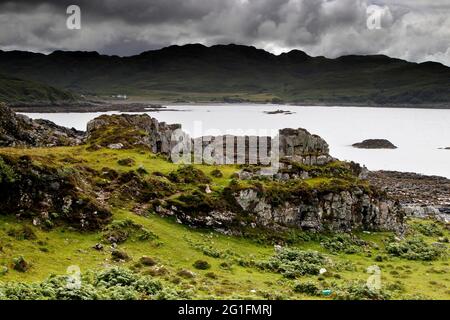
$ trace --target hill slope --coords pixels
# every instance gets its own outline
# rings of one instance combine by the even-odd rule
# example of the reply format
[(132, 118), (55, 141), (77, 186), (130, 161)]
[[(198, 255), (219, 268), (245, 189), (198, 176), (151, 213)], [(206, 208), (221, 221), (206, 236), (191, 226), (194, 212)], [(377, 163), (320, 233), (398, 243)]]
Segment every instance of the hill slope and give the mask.
[(209, 47), (197, 44), (182, 46), (173, 46), (158, 50), (145, 52), (139, 55), (130, 57), (104, 56), (94, 52), (67, 52), (57, 51), (48, 55), (17, 51), (7, 52), (0, 51), (0, 68), (2, 72), (87, 94), (111, 95), (121, 93), (165, 100), (214, 101), (274, 101), (283, 100), (287, 102), (355, 104), (415, 104), (446, 103), (450, 102), (450, 68), (440, 64), (431, 62), (418, 64), (390, 58), (386, 56), (346, 56), (335, 59), (329, 59), (322, 57), (311, 57), (303, 52), (295, 50), (278, 56), (252, 47), (233, 45), (220, 45)]
[(13, 77), (0, 74), (0, 101), (11, 103), (24, 103), (34, 102), (51, 103), (67, 101), (75, 101), (75, 95), (64, 90), (57, 89), (57, 88), (33, 81), (24, 80)]

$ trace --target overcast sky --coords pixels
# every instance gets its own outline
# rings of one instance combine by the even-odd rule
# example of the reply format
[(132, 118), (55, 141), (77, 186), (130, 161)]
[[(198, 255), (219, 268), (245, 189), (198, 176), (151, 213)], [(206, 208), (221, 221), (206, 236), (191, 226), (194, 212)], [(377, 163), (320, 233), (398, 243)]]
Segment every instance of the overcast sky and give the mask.
[[(57, 49), (98, 51), (105, 54), (130, 55), (174, 44), (201, 43), (206, 45), (236, 43), (254, 46), (268, 50), (276, 54), (293, 49), (300, 49), (314, 56), (321, 55), (333, 57), (349, 54), (384, 54), (412, 61), (437, 61), (450, 66), (450, 0), (146, 0), (95, 0), (75, 1), (58, 0), (50, 1), (25, 0), (6, 1), (0, 0), (0, 50), (27, 50), (47, 53)], [(69, 30), (66, 26), (66, 9), (69, 4), (77, 4), (81, 9), (81, 30)], [(367, 21), (368, 17), (367, 8), (371, 5), (378, 5), (381, 9), (380, 29), (368, 28)]]

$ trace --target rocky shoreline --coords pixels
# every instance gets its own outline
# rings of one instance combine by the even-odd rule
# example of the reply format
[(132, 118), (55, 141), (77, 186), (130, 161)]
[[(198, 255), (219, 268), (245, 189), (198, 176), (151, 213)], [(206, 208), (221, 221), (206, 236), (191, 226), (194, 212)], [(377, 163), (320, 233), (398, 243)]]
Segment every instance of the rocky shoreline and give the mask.
[(402, 206), (406, 208), (409, 215), (421, 217), (430, 216), (435, 217), (440, 220), (446, 222), (450, 222), (450, 180), (444, 177), (434, 176), (427, 176), (414, 173), (399, 172), (393, 171), (377, 171), (368, 173), (368, 182), (386, 192), (389, 197), (398, 201)]
[[(209, 101), (187, 101), (173, 100), (161, 101), (145, 100), (133, 102), (121, 101), (99, 100), (81, 100), (74, 102), (57, 102), (50, 104), (47, 102), (35, 102), (31, 103), (17, 102), (13, 102), (8, 104), (15, 112), (34, 113), (62, 113), (75, 112), (79, 113), (94, 112), (107, 112), (111, 111), (132, 112), (161, 111), (182, 111), (175, 109), (170, 109), (162, 105), (162, 103), (176, 106), (177, 104), (190, 105), (194, 106), (208, 104), (212, 105), (217, 104), (237, 104), (241, 103), (260, 104), (272, 104), (299, 107), (313, 107), (317, 106), (324, 107), (349, 107), (372, 108), (376, 107), (381, 108), (389, 108), (402, 109), (409, 108), (432, 109), (449, 109), (450, 107), (446, 104), (391, 104), (387, 105), (383, 104), (366, 104), (348, 103), (344, 104), (340, 103), (309, 102), (280, 102), (274, 103), (270, 102), (246, 100), (240, 100), (236, 101), (230, 100), (219, 101), (215, 100)], [(270, 111), (266, 114), (292, 114), (292, 112), (279, 109), (276, 112)]]
[(178, 111), (181, 111), (176, 109), (170, 109), (159, 104), (143, 103), (101, 102), (97, 101), (93, 102), (87, 102), (65, 103), (59, 103), (50, 105), (45, 103), (39, 103), (27, 104), (23, 103), (17, 104), (8, 104), (9, 107), (16, 112), (27, 113), (78, 113), (101, 112), (110, 112), (114, 111), (121, 112), (131, 112), (135, 113), (142, 112)]

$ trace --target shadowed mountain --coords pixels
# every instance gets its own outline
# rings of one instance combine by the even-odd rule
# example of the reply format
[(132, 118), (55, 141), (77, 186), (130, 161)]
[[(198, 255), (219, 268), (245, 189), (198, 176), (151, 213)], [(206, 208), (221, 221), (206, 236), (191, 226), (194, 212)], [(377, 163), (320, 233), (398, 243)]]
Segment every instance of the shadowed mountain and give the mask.
[(295, 50), (278, 56), (253, 47), (234, 45), (219, 45), (208, 47), (196, 44), (181, 46), (173, 46), (129, 57), (107, 56), (92, 52), (70, 52), (56, 51), (49, 55), (16, 51), (6, 52), (0, 51), (0, 69), (2, 73), (40, 82), (85, 94), (109, 95), (124, 94), (169, 101), (224, 101), (231, 102), (246, 101), (353, 104), (387, 104), (396, 105), (425, 104), (442, 104), (450, 102), (450, 68), (441, 64), (429, 62), (417, 64), (381, 55), (369, 56), (346, 56), (335, 59), (312, 57), (301, 51)]

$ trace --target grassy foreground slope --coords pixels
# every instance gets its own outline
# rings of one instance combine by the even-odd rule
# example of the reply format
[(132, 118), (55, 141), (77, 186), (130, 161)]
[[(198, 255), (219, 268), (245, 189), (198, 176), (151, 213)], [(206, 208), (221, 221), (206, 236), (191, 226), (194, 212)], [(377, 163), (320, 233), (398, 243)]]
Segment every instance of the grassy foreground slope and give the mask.
[(86, 94), (110, 96), (119, 94), (161, 101), (228, 102), (252, 101), (257, 102), (280, 102), (313, 103), (398, 105), (421, 104), (444, 104), (450, 102), (450, 68), (441, 64), (429, 62), (418, 64), (382, 56), (346, 56), (335, 59), (328, 59), (324, 57), (311, 57), (297, 49), (277, 56), (253, 47), (234, 45), (220, 45), (208, 47), (198, 44), (182, 46), (173, 46), (129, 57), (107, 56), (92, 52), (67, 52), (57, 51), (48, 55), (19, 51), (0, 52), (0, 69), (9, 74)]
[[(113, 221), (101, 231), (81, 232), (67, 225), (33, 226), (29, 219), (18, 219), (7, 212), (0, 212), (0, 298), (115, 298), (168, 299), (183, 298), (319, 299), (450, 299), (449, 259), (446, 247), (450, 233), (444, 226), (429, 220), (411, 220), (409, 231), (405, 239), (399, 240), (389, 233), (315, 234), (293, 230), (276, 236), (269, 232), (261, 232), (256, 236), (228, 236), (207, 230), (193, 229), (178, 223), (172, 218), (161, 218), (147, 207), (136, 207), (134, 201), (123, 201), (119, 193), (111, 202)], [(0, 157), (28, 157), (37, 164), (62, 168), (102, 170), (108, 168), (124, 174), (128, 172), (145, 172), (146, 176), (158, 176), (163, 180), (180, 167), (144, 150), (114, 150), (104, 149), (88, 151), (85, 146), (44, 149), (0, 149)], [(218, 167), (199, 165), (195, 167), (211, 178), (211, 189), (222, 189), (230, 183), (233, 173), (239, 169), (235, 166), (221, 166), (222, 178), (212, 172)], [(65, 276), (68, 266), (79, 266), (84, 277), (82, 290), (67, 289), (63, 277), (46, 279), (52, 274)], [(381, 290), (370, 290), (365, 284), (370, 275), (366, 268), (377, 264), (381, 271)], [(126, 234), (115, 250), (125, 255), (116, 260), (106, 238)], [(182, 192), (200, 188), (197, 183), (187, 183), (180, 186)], [(103, 250), (92, 249), (98, 242), (104, 246)], [(283, 249), (274, 250), (274, 243), (283, 245)], [(19, 261), (26, 261), (27, 266), (21, 270)], [(328, 269), (322, 276), (318, 272), (322, 267)], [(123, 159), (132, 159), (128, 165), (123, 165)], [(315, 187), (317, 179), (306, 182)], [(107, 181), (98, 181), (98, 185), (104, 185)], [(6, 178), (4, 167), (1, 178)], [(320, 183), (328, 181), (325, 176)]]

